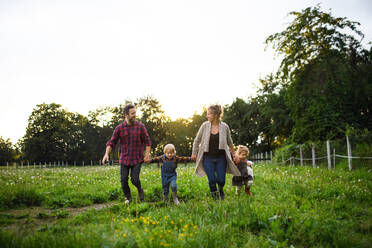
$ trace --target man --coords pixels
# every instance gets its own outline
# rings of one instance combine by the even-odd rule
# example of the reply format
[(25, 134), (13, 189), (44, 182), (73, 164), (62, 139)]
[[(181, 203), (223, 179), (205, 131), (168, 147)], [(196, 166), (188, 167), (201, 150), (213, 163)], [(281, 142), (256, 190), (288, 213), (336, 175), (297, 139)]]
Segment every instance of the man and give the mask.
[[(129, 104), (124, 107), (124, 114), (125, 120), (115, 128), (111, 139), (106, 144), (106, 151), (102, 161), (103, 164), (109, 160), (109, 155), (116, 145), (118, 141), (120, 145), (119, 149), (120, 157), (119, 161), (120, 165), (120, 172), (122, 189), (126, 198), (125, 202), (130, 203), (132, 199), (130, 189), (128, 183), (128, 176), (130, 171), (132, 185), (133, 183), (137, 188), (140, 201), (144, 201), (144, 192), (139, 177), (141, 165), (145, 160), (149, 160), (150, 156), (151, 141), (144, 124), (136, 120), (136, 109), (134, 105)], [(145, 158), (144, 155), (144, 146), (145, 148)]]

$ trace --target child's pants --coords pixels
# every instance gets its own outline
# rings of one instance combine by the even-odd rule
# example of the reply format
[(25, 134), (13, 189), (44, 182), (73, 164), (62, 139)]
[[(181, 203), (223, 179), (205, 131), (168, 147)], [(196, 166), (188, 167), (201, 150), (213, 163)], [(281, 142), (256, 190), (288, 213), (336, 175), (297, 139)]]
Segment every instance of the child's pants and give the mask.
[(169, 193), (169, 185), (171, 188), (172, 192), (177, 192), (177, 186), (176, 179), (177, 181), (177, 176), (174, 172), (174, 174), (170, 174), (162, 173), (162, 183), (163, 193), (164, 195), (168, 195)]

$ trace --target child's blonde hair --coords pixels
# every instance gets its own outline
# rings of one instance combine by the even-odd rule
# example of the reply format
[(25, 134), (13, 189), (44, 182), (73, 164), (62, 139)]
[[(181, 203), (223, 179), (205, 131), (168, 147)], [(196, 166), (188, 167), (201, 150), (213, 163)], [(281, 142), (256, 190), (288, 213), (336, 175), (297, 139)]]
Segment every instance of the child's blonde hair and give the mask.
[(175, 154), (176, 152), (176, 150), (174, 145), (172, 144), (168, 144), (164, 146), (164, 151), (163, 149), (164, 153), (168, 150), (173, 151)]
[(237, 148), (237, 152), (236, 150), (237, 154), (238, 154), (244, 151), (248, 154), (246, 155), (249, 156), (249, 151), (248, 147), (247, 147), (243, 145), (239, 145)]

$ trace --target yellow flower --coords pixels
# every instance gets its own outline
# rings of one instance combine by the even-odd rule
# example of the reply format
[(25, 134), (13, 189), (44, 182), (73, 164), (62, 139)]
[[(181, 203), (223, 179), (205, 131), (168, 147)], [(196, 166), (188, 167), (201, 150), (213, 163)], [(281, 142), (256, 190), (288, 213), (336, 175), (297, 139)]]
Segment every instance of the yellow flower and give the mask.
[(188, 224), (185, 224), (184, 229), (187, 229), (188, 228)]
[(174, 222), (172, 221), (169, 223), (174, 224)]
[(127, 235), (126, 233), (122, 233), (124, 234), (122, 235), (124, 238), (128, 236)]

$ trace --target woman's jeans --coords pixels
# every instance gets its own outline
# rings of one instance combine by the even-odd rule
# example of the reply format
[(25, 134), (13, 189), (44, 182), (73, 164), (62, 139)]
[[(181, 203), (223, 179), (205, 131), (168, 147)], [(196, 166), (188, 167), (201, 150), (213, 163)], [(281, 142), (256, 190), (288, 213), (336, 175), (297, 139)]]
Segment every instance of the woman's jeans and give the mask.
[(227, 163), (225, 155), (222, 155), (218, 157), (212, 157), (204, 156), (203, 159), (203, 166), (208, 178), (210, 190), (213, 193), (217, 192), (217, 183), (219, 187), (220, 198), (224, 198), (225, 195), (223, 191), (223, 188), (225, 184), (226, 171), (226, 167)]

